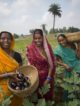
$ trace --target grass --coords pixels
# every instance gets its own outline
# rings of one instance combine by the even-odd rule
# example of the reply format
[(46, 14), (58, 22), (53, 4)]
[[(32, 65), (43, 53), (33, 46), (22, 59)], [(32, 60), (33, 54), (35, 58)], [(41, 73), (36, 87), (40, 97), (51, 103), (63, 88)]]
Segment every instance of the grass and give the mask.
[[(26, 64), (26, 48), (32, 41), (32, 36), (29, 35), (29, 36), (22, 38), (16, 39), (15, 42), (15, 48), (14, 49), (20, 53), (23, 59), (23, 64)], [(47, 35), (47, 37), (46, 35), (47, 39), (51, 45), (54, 52), (55, 47), (57, 46), (57, 42), (55, 37), (52, 35)]]
[[(20, 50), (22, 52), (24, 52), (26, 48), (26, 46), (30, 44), (32, 41), (32, 36), (27, 36), (29, 37), (20, 38), (15, 41), (15, 50), (19, 51)], [(55, 48), (57, 44), (56, 39), (53, 35), (49, 35), (47, 36), (46, 36), (48, 40), (52, 47), (53, 48)]]

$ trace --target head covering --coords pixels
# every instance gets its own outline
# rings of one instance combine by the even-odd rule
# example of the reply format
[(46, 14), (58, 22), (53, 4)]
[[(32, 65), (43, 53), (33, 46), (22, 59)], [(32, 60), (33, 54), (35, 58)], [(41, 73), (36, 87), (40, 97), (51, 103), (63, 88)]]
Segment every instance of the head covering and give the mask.
[[(43, 35), (43, 47), (45, 52), (47, 56), (48, 62), (51, 70), (55, 70), (55, 61), (53, 52), (51, 47), (46, 38), (46, 36), (44, 36), (42, 30), (41, 29), (37, 29), (35, 30), (34, 31), (33, 36), (37, 33), (41, 35), (42, 37)], [(31, 61), (34, 60), (35, 57), (35, 61), (38, 57), (38, 59), (40, 58), (41, 60), (41, 57), (39, 53), (39, 51), (37, 47), (36, 46), (35, 42), (34, 41), (34, 36), (33, 39), (32, 44), (27, 47), (27, 52), (26, 53), (27, 57), (33, 58)], [(29, 48), (29, 52), (28, 50)], [(31, 49), (31, 53), (30, 51)], [(34, 53), (35, 53), (35, 54), (34, 55)], [(36, 56), (36, 54), (37, 54), (37, 55)], [(38, 56), (38, 55), (39, 55), (39, 56)]]
[[(0, 47), (0, 73), (4, 73), (7, 72), (12, 71), (18, 67), (19, 66), (17, 62), (9, 55)], [(12, 40), (11, 43), (10, 49), (13, 50), (14, 44), (14, 39), (13, 35), (9, 32), (5, 31), (2, 31), (0, 34), (0, 38), (3, 32), (4, 33), (8, 33), (11, 37)]]

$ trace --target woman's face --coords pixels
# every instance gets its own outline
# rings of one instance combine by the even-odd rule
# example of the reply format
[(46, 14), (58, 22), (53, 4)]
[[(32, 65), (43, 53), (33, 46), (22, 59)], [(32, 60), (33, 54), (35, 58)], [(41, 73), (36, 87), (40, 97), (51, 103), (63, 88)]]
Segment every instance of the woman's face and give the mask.
[(65, 38), (61, 36), (59, 36), (58, 39), (58, 43), (63, 46), (66, 46), (67, 45), (67, 41), (66, 38)]
[(37, 47), (41, 47), (43, 44), (43, 36), (39, 34), (35, 34), (33, 38), (34, 41)]
[(2, 33), (0, 39), (0, 44), (3, 49), (9, 49), (11, 45), (11, 40), (12, 42), (11, 37), (8, 33)]

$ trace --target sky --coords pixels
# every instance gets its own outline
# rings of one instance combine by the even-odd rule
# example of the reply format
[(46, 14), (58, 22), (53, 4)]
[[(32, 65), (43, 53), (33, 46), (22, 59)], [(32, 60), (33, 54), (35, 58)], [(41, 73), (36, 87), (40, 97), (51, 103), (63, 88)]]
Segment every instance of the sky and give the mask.
[(48, 10), (51, 4), (52, 4), (56, 3), (60, 5), (62, 12), (62, 16), (60, 17), (56, 17), (55, 29), (56, 28), (60, 28), (67, 27), (67, 28), (72, 26), (75, 27), (80, 28), (80, 0), (0, 0), (0, 31), (8, 31), (12, 33), (21, 34), (19, 35), (24, 34), (28, 34), (30, 29), (41, 28), (42, 28), (41, 26), (42, 24), (46, 24), (46, 28), (48, 31), (52, 28), (53, 24), (53, 17), (52, 15)]

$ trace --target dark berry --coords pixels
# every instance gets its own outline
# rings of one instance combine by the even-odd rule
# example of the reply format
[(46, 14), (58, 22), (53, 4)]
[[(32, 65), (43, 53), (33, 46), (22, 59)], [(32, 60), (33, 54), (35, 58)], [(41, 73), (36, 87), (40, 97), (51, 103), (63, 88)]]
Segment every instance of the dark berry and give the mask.
[(11, 88), (15, 89), (17, 85), (17, 83), (12, 81), (10, 84)]
[(19, 72), (17, 75), (18, 80), (19, 79), (23, 79), (24, 77), (24, 75), (23, 74)]
[(20, 89), (17, 85), (15, 89), (17, 90), (21, 90)]
[(27, 80), (30, 78), (26, 77), (24, 78)]
[(17, 85), (21, 90), (24, 88), (24, 82), (23, 81), (19, 81)]

